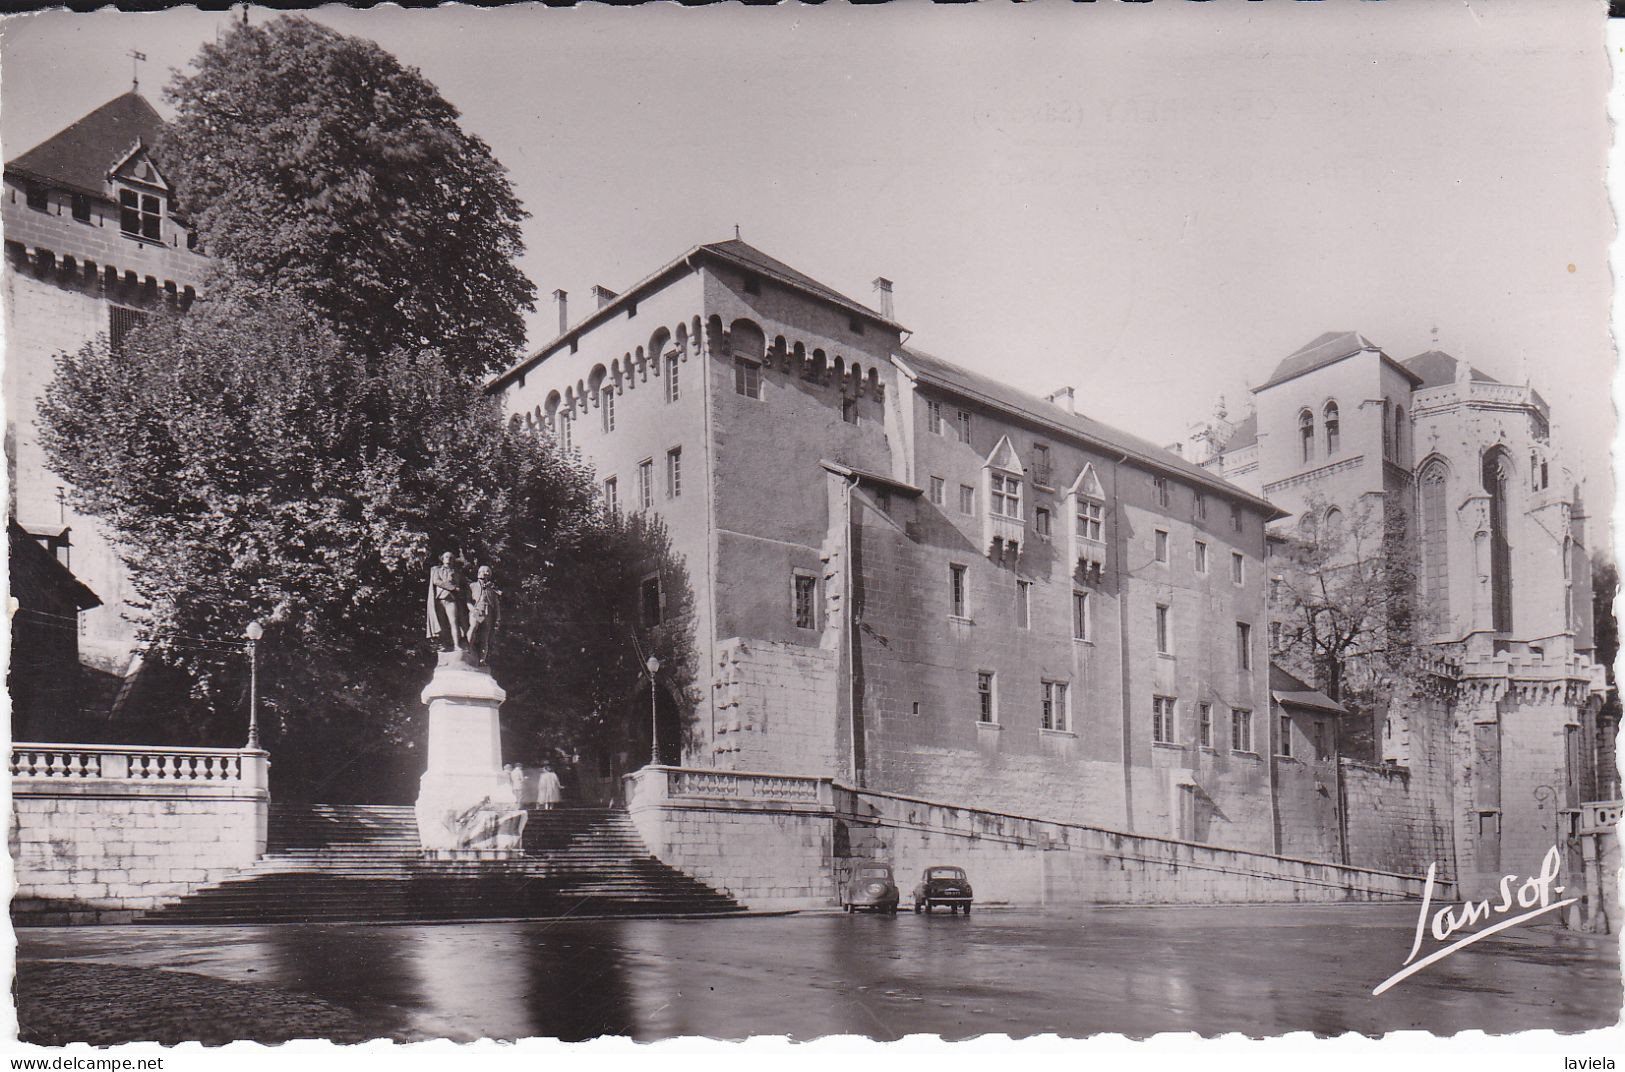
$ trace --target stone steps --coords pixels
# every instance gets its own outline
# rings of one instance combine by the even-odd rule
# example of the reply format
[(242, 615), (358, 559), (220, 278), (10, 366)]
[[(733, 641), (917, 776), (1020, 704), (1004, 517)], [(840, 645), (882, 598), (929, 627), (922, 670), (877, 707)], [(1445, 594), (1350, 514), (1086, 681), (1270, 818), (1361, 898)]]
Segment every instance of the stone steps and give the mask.
[(521, 854), (499, 860), (431, 860), (420, 853), (413, 808), (404, 807), (273, 805), (266, 855), (252, 866), (196, 890), (178, 902), (143, 915), (139, 923), (217, 923), (502, 918), (724, 914), (744, 910), (736, 901), (653, 858), (625, 812), (598, 808), (530, 810)]

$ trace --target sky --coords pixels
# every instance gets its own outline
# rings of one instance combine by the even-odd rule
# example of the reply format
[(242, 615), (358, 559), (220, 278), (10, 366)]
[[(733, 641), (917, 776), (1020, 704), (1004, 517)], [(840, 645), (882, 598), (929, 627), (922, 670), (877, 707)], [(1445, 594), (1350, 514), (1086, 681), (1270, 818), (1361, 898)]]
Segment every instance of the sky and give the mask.
[[(321, 10), (314, 17), (341, 31), (371, 38), (429, 77), (506, 166), (530, 216), (523, 267), (539, 289), (530, 343), (546, 342), (557, 322), (547, 295), (562, 287), (582, 311), (594, 283), (620, 290), (695, 245), (733, 234), (868, 305), (874, 276), (895, 280), (897, 317), (919, 347), (1040, 394), (1071, 383), (1082, 411), (1157, 442), (1177, 442), (1224, 397), (1236, 414), (1280, 359), (1326, 330), (1358, 330), (1398, 359), (1441, 347), (1505, 381), (1531, 380), (1553, 407), (1553, 438), (1583, 479), (1594, 532), (1612, 504), (1608, 246), (1614, 230), (1603, 180), (1609, 138), (1602, 5), (1588, 2), (1367, 3), (1330, 0), (1314, 4), (1131, 4), (714, 8)], [(43, 12), (0, 22), (0, 148), (14, 156), (131, 85), (130, 48), (146, 52), (141, 88), (164, 111), (159, 90), (232, 15), (181, 10), (158, 14)]]

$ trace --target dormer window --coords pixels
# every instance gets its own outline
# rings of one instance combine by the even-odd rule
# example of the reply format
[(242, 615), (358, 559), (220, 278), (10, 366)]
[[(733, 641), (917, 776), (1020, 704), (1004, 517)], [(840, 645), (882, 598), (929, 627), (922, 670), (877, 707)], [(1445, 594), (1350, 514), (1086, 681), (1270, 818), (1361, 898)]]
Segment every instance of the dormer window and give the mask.
[(161, 199), (157, 195), (138, 192), (132, 189), (120, 189), (120, 209), (121, 231), (127, 236), (156, 242), (161, 240)]
[(1104, 493), (1092, 465), (1086, 465), (1066, 493), (1066, 499), (1070, 500), (1072, 558), (1076, 571), (1087, 582), (1098, 583), (1102, 577), (1106, 560), (1106, 548), (1104, 540)]
[(1025, 473), (1025, 467), (1007, 437), (1002, 438), (984, 462), (984, 485), (988, 507), (984, 520), (983, 542), (988, 553), (1002, 556), (1007, 551), (1019, 553), (1025, 534), (1022, 509), (1022, 485)]

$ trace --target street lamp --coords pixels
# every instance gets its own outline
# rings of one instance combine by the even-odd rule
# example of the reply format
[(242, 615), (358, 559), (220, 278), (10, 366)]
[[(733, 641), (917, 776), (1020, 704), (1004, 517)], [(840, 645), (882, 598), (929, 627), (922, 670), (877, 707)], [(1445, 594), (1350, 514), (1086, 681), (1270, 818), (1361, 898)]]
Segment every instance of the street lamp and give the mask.
[(257, 619), (249, 623), (245, 629), (251, 671), (250, 688), (250, 704), (248, 738), (245, 747), (250, 750), (260, 750), (260, 746), (257, 712), (257, 643), (263, 636), (263, 627)]
[(661, 661), (652, 654), (646, 659), (645, 668), (648, 673), (650, 683), (651, 705), (651, 765), (658, 765), (659, 761), (658, 742), (658, 723), (656, 703), (656, 675), (661, 667)]

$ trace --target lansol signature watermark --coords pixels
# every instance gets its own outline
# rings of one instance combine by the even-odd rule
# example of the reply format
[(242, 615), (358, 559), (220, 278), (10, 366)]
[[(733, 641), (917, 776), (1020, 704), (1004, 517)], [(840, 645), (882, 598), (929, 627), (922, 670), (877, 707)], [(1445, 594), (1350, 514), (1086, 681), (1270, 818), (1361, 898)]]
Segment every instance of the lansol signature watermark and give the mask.
[[(1578, 896), (1554, 901), (1566, 888), (1554, 885), (1561, 867), (1561, 854), (1555, 845), (1546, 854), (1539, 874), (1518, 884), (1518, 875), (1505, 875), (1499, 883), (1499, 900), (1466, 901), (1457, 909), (1446, 906), (1433, 913), (1430, 926), (1429, 912), (1435, 887), (1437, 864), (1430, 864), (1412, 946), (1402, 968), (1375, 988), (1372, 996), (1378, 996), (1410, 976), (1479, 940), (1547, 913), (1578, 902)], [(1494, 917), (1502, 917), (1492, 924), (1455, 940), (1420, 960), (1415, 959), (1421, 949), (1424, 933), (1430, 930), (1435, 941), (1446, 942), (1455, 934)], [(1505, 916), (1516, 907), (1525, 910), (1516, 915)]]

